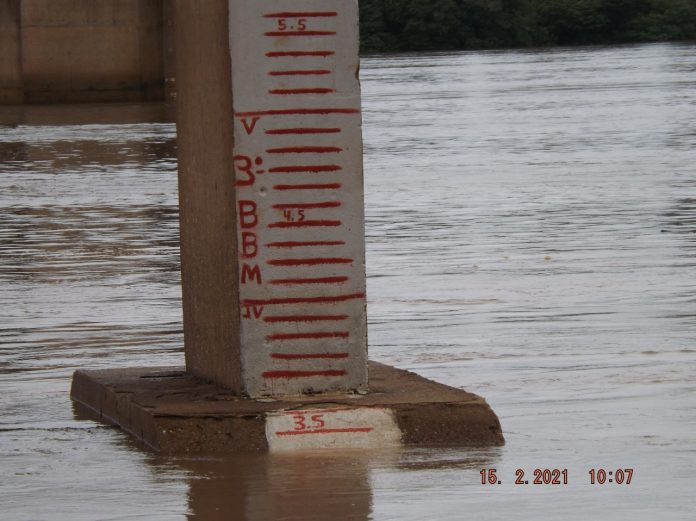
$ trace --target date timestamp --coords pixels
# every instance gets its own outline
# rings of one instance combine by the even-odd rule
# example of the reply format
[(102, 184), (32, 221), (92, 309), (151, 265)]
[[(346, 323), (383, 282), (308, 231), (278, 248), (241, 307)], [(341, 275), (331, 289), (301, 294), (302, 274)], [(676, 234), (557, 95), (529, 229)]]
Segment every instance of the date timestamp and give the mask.
[[(525, 479), (526, 475), (524, 469), (516, 469), (515, 474), (516, 478), (514, 483), (517, 485), (525, 485), (529, 484), (540, 485), (568, 485), (568, 469), (534, 469), (532, 476)], [(497, 469), (482, 469), (480, 472), (482, 484), (502, 484), (497, 475)]]
[[(518, 468), (515, 472), (515, 485), (569, 485), (569, 471), (565, 468), (561, 469), (539, 468), (533, 470), (529, 476), (526, 474), (524, 469)], [(629, 485), (632, 482), (634, 470), (631, 468), (621, 468), (612, 470), (608, 470), (601, 468), (594, 468), (589, 470), (590, 485), (603, 485), (608, 483)], [(493, 468), (484, 468), (480, 470), (481, 484), (488, 485), (502, 485), (502, 480), (498, 477), (497, 469)]]
[(632, 468), (628, 468), (611, 470), (607, 470), (601, 468), (597, 469), (589, 469), (590, 483), (593, 484), (597, 484), (602, 485), (606, 483), (624, 484), (629, 485), (632, 480), (634, 471)]

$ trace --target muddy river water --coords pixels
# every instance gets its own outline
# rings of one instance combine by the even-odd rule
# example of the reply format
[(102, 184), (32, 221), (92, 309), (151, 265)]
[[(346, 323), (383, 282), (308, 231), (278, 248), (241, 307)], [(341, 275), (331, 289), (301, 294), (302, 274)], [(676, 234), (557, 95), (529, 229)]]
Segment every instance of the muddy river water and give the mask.
[[(485, 396), (500, 418), (508, 444), (496, 449), (444, 449), (236, 456), (227, 458), (167, 458), (141, 450), (122, 433), (74, 413), (68, 393), (74, 369), (183, 364), (178, 241), (175, 128), (162, 106), (5, 107), (0, 114), (0, 239), (0, 520), (405, 520), (528, 519), (688, 520), (696, 512), (696, 45), (682, 44), (529, 51), (477, 52), (366, 57), (362, 63), (365, 157), (369, 339), (370, 357)], [(590, 484), (590, 470), (633, 469), (631, 483)], [(533, 485), (534, 469), (567, 469), (568, 485)], [(501, 485), (480, 484), (483, 469), (495, 468)], [(514, 484), (519, 468), (530, 484)]]

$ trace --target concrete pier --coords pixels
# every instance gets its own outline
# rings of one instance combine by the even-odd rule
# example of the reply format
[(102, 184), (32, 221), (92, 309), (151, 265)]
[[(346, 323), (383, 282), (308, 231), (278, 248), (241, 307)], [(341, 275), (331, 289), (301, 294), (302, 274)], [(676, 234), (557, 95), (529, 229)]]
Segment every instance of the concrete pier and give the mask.
[(171, 33), (167, 3), (172, 0), (0, 0), (0, 104), (163, 100), (165, 95), (164, 78), (173, 76), (170, 47)]
[(72, 395), (80, 411), (109, 424), (119, 426), (149, 449), (170, 454), (220, 453), (246, 451), (262, 451), (285, 452), (304, 449), (335, 448), (379, 448), (399, 446), (472, 446), (503, 445), (503, 437), (499, 420), (482, 397), (427, 380), (412, 373), (381, 364), (369, 362), (369, 392), (362, 394), (329, 393), (260, 400), (243, 399), (228, 390), (193, 378), (181, 367), (119, 369), (76, 372), (73, 382)]
[(385, 365), (367, 362), (361, 115), (359, 75), (357, 0), (326, 0), (299, 4), (293, 0), (258, 1), (252, 0), (173, 0), (174, 22), (177, 28), (177, 116), (184, 327), (186, 367), (75, 372), (71, 397), (83, 408), (107, 423), (118, 425), (152, 449), (170, 453), (251, 450), (287, 451), (322, 448), (375, 448), (399, 445), (496, 445), (504, 443), (498, 418), (482, 398)]

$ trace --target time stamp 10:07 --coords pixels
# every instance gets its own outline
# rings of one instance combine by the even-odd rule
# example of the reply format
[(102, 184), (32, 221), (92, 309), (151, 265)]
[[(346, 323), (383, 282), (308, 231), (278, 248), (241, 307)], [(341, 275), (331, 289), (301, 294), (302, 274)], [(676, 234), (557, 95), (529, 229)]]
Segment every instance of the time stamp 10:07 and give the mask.
[[(515, 472), (514, 485), (569, 485), (569, 473), (568, 469), (534, 469), (531, 475), (527, 475), (524, 469), (518, 468)], [(632, 483), (634, 471), (632, 468), (620, 468), (611, 470), (600, 468), (593, 468), (588, 471), (588, 483), (592, 485), (603, 485), (607, 484), (628, 485)], [(502, 481), (495, 468), (484, 468), (480, 470), (481, 480), (481, 484), (488, 485), (501, 485)]]

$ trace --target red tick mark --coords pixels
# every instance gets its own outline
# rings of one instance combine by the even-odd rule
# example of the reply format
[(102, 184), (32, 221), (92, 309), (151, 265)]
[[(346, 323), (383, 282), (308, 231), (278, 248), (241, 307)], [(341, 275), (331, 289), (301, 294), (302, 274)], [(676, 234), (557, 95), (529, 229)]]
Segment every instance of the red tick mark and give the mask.
[(272, 206), (275, 209), (283, 210), (284, 209), (306, 209), (329, 208), (340, 207), (341, 203), (337, 201), (325, 201), (327, 202), (305, 203), (294, 203), (276, 204)]
[(272, 223), (268, 225), (268, 228), (293, 228), (316, 227), (336, 227), (342, 225), (342, 221), (338, 220), (306, 220), (304, 221), (291, 222), (289, 221), (281, 221)]
[(280, 185), (274, 185), (272, 189), (280, 191), (293, 190), (317, 190), (338, 189), (343, 186), (339, 183), (328, 183), (324, 184), (306, 184), (286, 185), (288, 184)]
[[(243, 300), (243, 306), (259, 306), (264, 305), (287, 304), (316, 303), (333, 303), (359, 299), (363, 299), (365, 297), (364, 293), (357, 293), (355, 294), (332, 296), (306, 297), (296, 297), (276, 298), (263, 300), (257, 299), (247, 299)], [(340, 315), (341, 317), (345, 317), (345, 315)]]
[(327, 172), (340, 171), (341, 167), (338, 165), (295, 165), (291, 166), (274, 167), (269, 169), (269, 173), (298, 173), (307, 172), (312, 173)]
[(328, 338), (349, 338), (349, 331), (323, 331), (321, 332), (311, 332), (289, 333), (275, 333), (265, 337), (269, 341), (277, 341), (300, 340), (325, 339)]
[(270, 323), (289, 322), (293, 323), (298, 322), (336, 321), (341, 321), (346, 320), (350, 317), (347, 315), (286, 315), (284, 316), (270, 316), (264, 317), (264, 321)]
[(298, 146), (296, 147), (286, 147), (267, 149), (265, 152), (273, 154), (308, 153), (337, 153), (343, 151), (343, 149), (339, 147), (325, 146)]
[(295, 431), (277, 431), (275, 435), (281, 436), (294, 435), (317, 434), (351, 433), (367, 433), (373, 431), (373, 428), (369, 427), (357, 427), (355, 428), (346, 428), (324, 429), (309, 430)]
[(277, 31), (265, 32), (264, 35), (270, 37), (302, 36), (310, 37), (311, 36), (331, 36), (336, 35), (336, 31), (308, 31)]
[(277, 285), (291, 285), (314, 284), (339, 284), (348, 281), (350, 277), (344, 276), (338, 276), (336, 277), (305, 278), (285, 279), (274, 279), (270, 281), (270, 284)]
[(271, 58), (280, 57), (325, 57), (331, 56), (336, 53), (332, 51), (273, 51), (268, 53), (267, 51), (266, 56)]
[(314, 115), (337, 114), (356, 114), (360, 112), (360, 109), (346, 108), (294, 108), (292, 109), (273, 109), (264, 111), (248, 112), (239, 112), (234, 115), (241, 118), (247, 117), (264, 116), (291, 115)]
[(349, 264), (353, 263), (353, 259), (343, 258), (307, 258), (303, 259), (276, 259), (267, 261), (268, 265), (279, 266), (291, 266), (312, 265), (335, 264)]
[(269, 75), (274, 76), (284, 76), (307, 75), (325, 75), (333, 73), (331, 70), (323, 69), (302, 69), (300, 70), (288, 70), (272, 71), (268, 72)]
[(271, 135), (301, 134), (315, 134), (338, 133), (342, 132), (340, 128), (329, 128), (307, 127), (297, 127), (295, 128), (282, 128), (269, 130), (265, 131), (266, 134)]
[(349, 353), (321, 353), (299, 354), (272, 353), (270, 357), (275, 359), (290, 360), (298, 360), (321, 359), (344, 359), (349, 357)]
[(266, 247), (273, 248), (285, 248), (308, 247), (335, 246), (345, 245), (345, 241), (283, 241), (281, 242), (274, 242), (266, 244)]
[(344, 370), (334, 370), (312, 371), (294, 371), (288, 370), (282, 371), (268, 371), (263, 373), (262, 376), (266, 378), (300, 378), (318, 376), (329, 376), (333, 377), (344, 376), (347, 372)]
[(269, 94), (280, 95), (293, 95), (316, 94), (327, 94), (335, 92), (335, 90), (330, 88), (299, 88), (297, 89), (275, 89), (269, 90)]
[(320, 11), (312, 11), (310, 12), (279, 12), (269, 13), (262, 15), (266, 18), (299, 18), (322, 17), (336, 17), (338, 12)]

